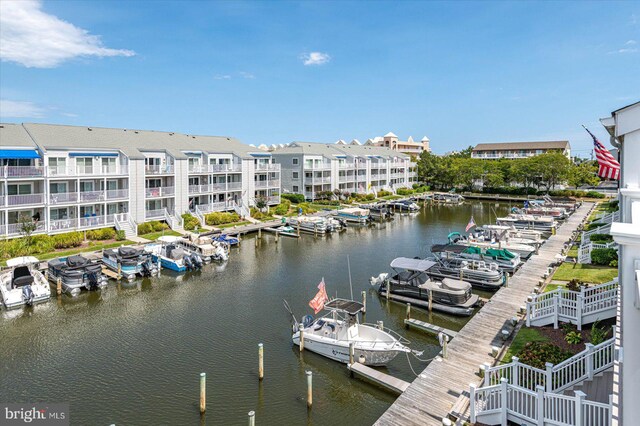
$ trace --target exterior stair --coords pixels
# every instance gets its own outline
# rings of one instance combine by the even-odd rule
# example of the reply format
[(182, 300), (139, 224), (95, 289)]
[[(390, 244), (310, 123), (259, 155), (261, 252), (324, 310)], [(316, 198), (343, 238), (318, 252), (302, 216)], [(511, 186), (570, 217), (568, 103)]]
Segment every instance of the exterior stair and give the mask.
[(127, 213), (123, 213), (125, 214), (115, 215), (115, 226), (116, 230), (120, 230), (124, 231), (126, 239), (137, 237), (137, 226)]

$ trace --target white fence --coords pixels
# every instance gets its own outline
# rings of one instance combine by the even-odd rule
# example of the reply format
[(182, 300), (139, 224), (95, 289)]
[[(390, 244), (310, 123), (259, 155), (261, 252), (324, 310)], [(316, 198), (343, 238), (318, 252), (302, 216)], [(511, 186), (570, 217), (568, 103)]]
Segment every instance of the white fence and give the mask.
[(470, 388), (470, 399), (471, 423), (501, 424), (506, 426), (508, 422), (533, 424), (545, 426), (607, 426), (611, 424), (612, 403), (606, 404), (585, 400), (585, 394), (580, 391), (575, 391), (573, 396), (569, 396), (546, 392), (542, 386), (537, 386), (534, 391), (510, 384), (503, 377), (498, 384), (486, 387), (478, 388), (472, 384)]
[(583, 288), (578, 292), (560, 288), (553, 291), (533, 296), (532, 300), (526, 303), (526, 326), (542, 326), (552, 324), (557, 328), (559, 322), (569, 322), (576, 325), (581, 331), (582, 325), (609, 318), (615, 317), (619, 290), (618, 277), (609, 282), (591, 287)]
[(589, 241), (586, 243), (582, 243), (579, 249), (578, 262), (582, 264), (591, 264), (591, 252), (595, 249), (613, 248), (617, 249), (617, 243), (613, 242), (603, 244), (601, 243), (596, 243)]

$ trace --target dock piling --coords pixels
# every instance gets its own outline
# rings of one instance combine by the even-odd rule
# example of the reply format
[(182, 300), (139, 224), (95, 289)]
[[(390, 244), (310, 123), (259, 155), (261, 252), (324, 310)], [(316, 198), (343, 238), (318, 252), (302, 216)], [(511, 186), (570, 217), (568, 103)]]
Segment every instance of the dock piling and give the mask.
[(384, 330), (384, 325), (382, 320), (378, 320), (380, 321), (377, 321), (377, 325), (378, 329), (383, 330)]
[(206, 373), (202, 372), (200, 375), (200, 413), (204, 413), (206, 410)]
[(350, 365), (354, 363), (354, 357), (355, 353), (354, 342), (350, 342), (349, 345), (349, 363)]
[(62, 292), (62, 282), (60, 277), (58, 277), (57, 280), (57, 295), (60, 296)]
[(255, 426), (255, 411), (250, 411), (248, 414), (248, 425), (251, 426)]
[(433, 295), (431, 290), (429, 290), (428, 297), (428, 310), (431, 314), (432, 310)]
[(304, 328), (303, 324), (299, 324), (299, 342), (300, 352), (303, 352), (304, 348)]
[(307, 385), (307, 408), (311, 410), (312, 404), (313, 395), (312, 390), (312, 372), (310, 371), (306, 371)]
[(363, 314), (366, 314), (366, 309), (367, 295), (366, 291), (363, 290), (361, 293), (362, 295), (363, 304), (363, 308), (362, 310)]
[(407, 303), (406, 308), (406, 318), (408, 321), (411, 317), (411, 303)]
[(263, 343), (259, 343), (258, 347), (259, 357), (259, 380), (263, 380), (264, 374), (264, 365), (263, 361), (264, 349)]

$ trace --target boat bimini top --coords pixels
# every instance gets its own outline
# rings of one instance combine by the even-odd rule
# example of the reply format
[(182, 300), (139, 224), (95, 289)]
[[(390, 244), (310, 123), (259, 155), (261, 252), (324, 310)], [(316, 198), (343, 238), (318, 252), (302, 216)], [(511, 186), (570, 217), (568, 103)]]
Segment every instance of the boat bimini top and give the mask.
[(417, 259), (404, 257), (400, 257), (395, 259), (391, 262), (390, 267), (394, 269), (402, 269), (410, 271), (417, 271), (422, 272), (426, 271), (438, 263), (430, 260), (424, 259)]
[(324, 304), (324, 310), (346, 313), (350, 315), (355, 315), (359, 313), (364, 307), (362, 303), (350, 300), (344, 299), (336, 298)]

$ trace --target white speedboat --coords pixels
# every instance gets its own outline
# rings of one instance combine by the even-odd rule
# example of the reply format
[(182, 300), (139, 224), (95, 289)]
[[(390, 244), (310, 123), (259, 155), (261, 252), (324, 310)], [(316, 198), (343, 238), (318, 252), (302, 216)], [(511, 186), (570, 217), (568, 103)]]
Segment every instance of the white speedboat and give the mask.
[(520, 244), (524, 244), (536, 247), (541, 245), (544, 241), (543, 234), (541, 231), (523, 229), (519, 230), (512, 226), (494, 225), (484, 225), (476, 230), (483, 233), (485, 237), (511, 241), (512, 242)]
[(51, 290), (49, 285), (43, 274), (36, 269), (35, 265), (39, 262), (38, 259), (32, 256), (26, 256), (7, 260), (6, 265), (12, 269), (7, 270), (0, 275), (0, 292), (4, 306), (8, 309), (26, 305), (32, 305), (41, 302), (47, 301), (51, 295)]
[(197, 254), (202, 261), (206, 262), (215, 261), (219, 261), (223, 262), (229, 260), (229, 244), (215, 240), (209, 236), (203, 236), (195, 234), (190, 234), (187, 236), (176, 240), (176, 243), (191, 253)]
[(162, 268), (172, 270), (178, 272), (183, 272), (189, 270), (196, 270), (202, 268), (202, 261), (199, 255), (188, 251), (182, 247), (178, 247), (178, 241), (182, 238), (175, 236), (160, 236), (156, 242), (145, 245), (145, 250), (151, 254), (154, 262), (158, 263), (159, 260)]
[(527, 259), (534, 253), (535, 248), (529, 245), (517, 243), (508, 239), (503, 239), (486, 237), (480, 233), (471, 233), (467, 236), (463, 236), (458, 232), (453, 232), (448, 235), (448, 240), (450, 244), (455, 244), (464, 245), (486, 249), (490, 248), (497, 249), (506, 249), (513, 253), (519, 254), (522, 259)]
[(518, 229), (531, 229), (551, 233), (553, 232), (557, 225), (554, 218), (546, 216), (538, 216), (522, 214), (514, 214), (512, 213), (505, 217), (497, 218), (496, 221), (497, 225), (512, 226)]
[[(363, 308), (362, 303), (344, 299), (333, 299), (325, 304), (324, 309), (329, 312), (322, 317), (314, 319), (311, 315), (304, 316), (302, 323), (303, 329), (304, 348), (336, 361), (349, 364), (349, 344), (354, 343), (354, 360), (370, 366), (384, 366), (402, 352), (408, 353), (412, 350), (388, 332), (371, 325), (362, 324), (358, 323), (358, 314)], [(300, 336), (299, 323), (295, 322), (292, 341), (296, 345), (300, 345)]]

